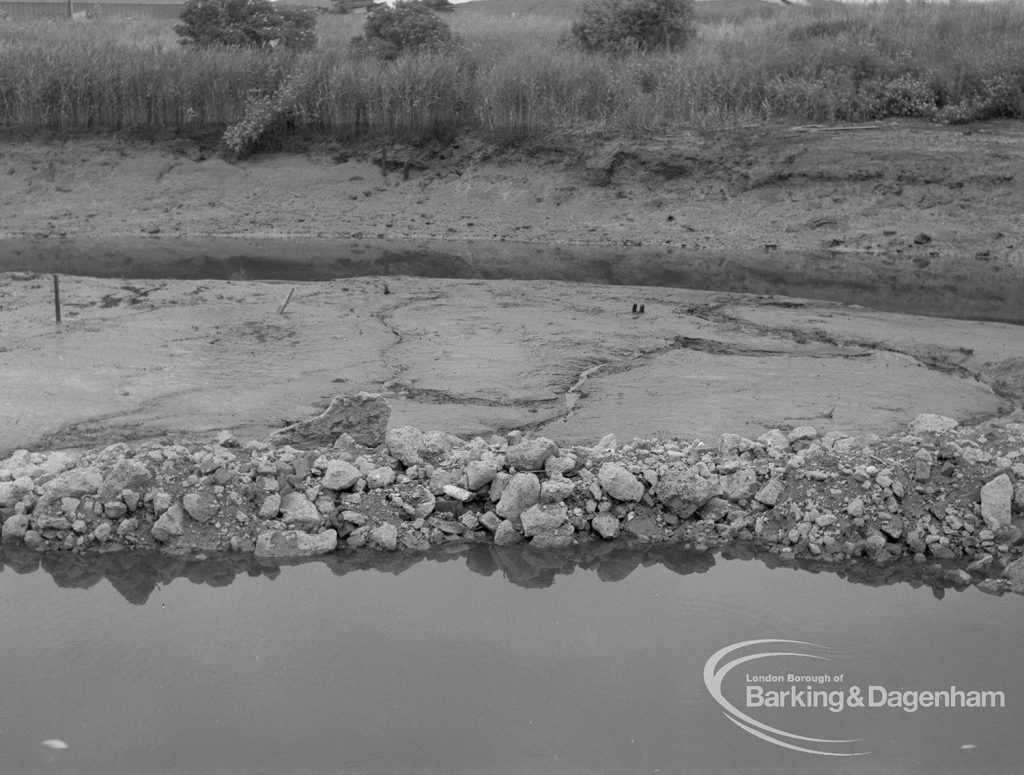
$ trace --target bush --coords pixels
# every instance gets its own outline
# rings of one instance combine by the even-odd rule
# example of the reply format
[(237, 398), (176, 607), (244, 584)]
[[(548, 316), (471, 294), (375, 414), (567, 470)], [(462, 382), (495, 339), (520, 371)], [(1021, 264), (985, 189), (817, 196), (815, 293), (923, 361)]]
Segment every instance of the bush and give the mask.
[(316, 43), (315, 29), (316, 15), (315, 10), (299, 6), (282, 6), (267, 0), (187, 0), (181, 16), (182, 23), (174, 27), (183, 45), (202, 47), (218, 44), (245, 47), (275, 47), (280, 44), (295, 50), (311, 49)]
[(571, 28), (572, 39), (585, 50), (595, 52), (622, 53), (630, 51), (647, 51), (657, 49), (678, 49), (695, 35), (695, 13), (693, 0), (592, 0), (583, 6), (579, 16)]
[(283, 138), (300, 124), (308, 123), (309, 116), (303, 106), (312, 80), (306, 71), (299, 69), (290, 74), (281, 84), (273, 94), (250, 94), (247, 100), (243, 118), (227, 128), (222, 137), (222, 143), (229, 159), (239, 159), (262, 147), (271, 147), (278, 150), (283, 147)]
[(451, 46), (452, 35), (446, 23), (421, 0), (398, 0), (392, 7), (382, 3), (372, 6), (366, 13), (364, 35), (356, 38), (352, 41), (359, 49), (383, 59), (394, 59), (404, 52), (420, 50), (440, 50)]

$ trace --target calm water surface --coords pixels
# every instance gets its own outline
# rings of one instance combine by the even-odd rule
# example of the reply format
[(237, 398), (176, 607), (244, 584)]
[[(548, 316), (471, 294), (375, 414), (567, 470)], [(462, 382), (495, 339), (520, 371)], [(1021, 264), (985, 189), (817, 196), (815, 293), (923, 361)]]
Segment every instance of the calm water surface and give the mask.
[[(60, 577), (10, 566), (0, 573), (0, 667), (0, 772), (126, 775), (185, 773), (927, 773), (1019, 773), (1022, 761), (1024, 598), (949, 591), (939, 600), (931, 589), (902, 583), (879, 588), (749, 560), (631, 563), (527, 577), (473, 554), (446, 562), (424, 561), (387, 572), (369, 569), (344, 572), (320, 562), (191, 581), (180, 575), (164, 585), (152, 574), (129, 578)], [(763, 660), (735, 670), (723, 687), (735, 703), (742, 703), (745, 673), (843, 672), (846, 686), (875, 684), (906, 689), (972, 688), (1005, 692), (1006, 708), (973, 709), (749, 710), (760, 720), (789, 732), (829, 739), (856, 739), (865, 756), (840, 758), (794, 752), (758, 739), (730, 722), (705, 687), (702, 672), (711, 654), (735, 642), (765, 638), (794, 639), (830, 647), (831, 663), (786, 657)], [(67, 749), (45, 748), (48, 739), (65, 740)]]
[(436, 278), (550, 280), (616, 285), (669, 287), (760, 294), (775, 294), (861, 305), (883, 311), (1024, 324), (1024, 271), (994, 269), (965, 265), (953, 271), (921, 266), (904, 257), (794, 252), (712, 251), (664, 246), (631, 246), (493, 242), (475, 240), (290, 239), (204, 237), (163, 239), (121, 237), (50, 239), (29, 238), (0, 240), (0, 272), (23, 271), (129, 278), (319, 281), (351, 277), (401, 275)]

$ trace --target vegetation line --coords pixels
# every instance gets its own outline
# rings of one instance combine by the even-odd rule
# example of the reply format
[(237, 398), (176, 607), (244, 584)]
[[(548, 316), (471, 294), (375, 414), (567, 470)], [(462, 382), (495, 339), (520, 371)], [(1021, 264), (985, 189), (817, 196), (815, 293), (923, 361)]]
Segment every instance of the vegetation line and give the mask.
[(379, 56), (352, 41), (364, 32), (363, 16), (326, 14), (317, 21), (315, 44), (309, 47), (180, 46), (171, 21), (99, 18), (71, 24), (63, 21), (0, 22), (0, 125), (8, 129), (103, 133), (134, 129), (224, 133), (229, 152), (242, 154), (274, 145), (296, 131), (335, 138), (417, 141), (475, 130), (498, 140), (593, 132), (646, 133), (683, 128), (717, 128), (775, 120), (809, 123), (861, 122), (903, 115), (950, 123), (1024, 116), (1024, 5), (1017, 2), (923, 4), (895, 0), (885, 4), (784, 7), (774, 13), (699, 22), (686, 44), (666, 50), (590, 52), (573, 43), (568, 22), (537, 15), (503, 17), (457, 10), (449, 15), (452, 38), (444, 48), (426, 47)]

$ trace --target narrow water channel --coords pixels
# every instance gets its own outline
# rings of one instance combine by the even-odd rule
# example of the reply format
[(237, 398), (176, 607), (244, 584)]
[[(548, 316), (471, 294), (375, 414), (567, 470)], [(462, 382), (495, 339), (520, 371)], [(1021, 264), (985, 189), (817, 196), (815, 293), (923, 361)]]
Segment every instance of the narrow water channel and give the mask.
[(461, 279), (553, 280), (621, 286), (649, 286), (788, 296), (861, 305), (872, 309), (933, 316), (1024, 324), (1024, 270), (957, 261), (931, 264), (911, 261), (908, 257), (850, 253), (778, 251), (708, 251), (660, 245), (631, 246), (496, 242), (481, 241), (228, 237), (178, 238), (122, 237), (116, 238), (0, 239), (0, 272), (26, 271), (134, 279), (188, 279), (320, 281), (351, 277), (400, 275)]
[[(445, 561), (398, 562), (392, 556), (375, 568), (320, 562), (218, 575), (201, 562), (181, 565), (173, 578), (137, 563), (129, 574), (91, 573), (83, 567), (9, 558), (0, 577), (2, 691), (0, 695), (0, 773), (71, 775), (477, 773), (549, 775), (571, 773), (1018, 773), (1024, 749), (1020, 728), (1024, 674), (1018, 667), (1024, 634), (1024, 597), (990, 597), (972, 588), (961, 593), (899, 583), (880, 588), (840, 578), (747, 561), (689, 555), (648, 563), (640, 555), (569, 572), (555, 557), (547, 574), (540, 559), (464, 552)], [(763, 693), (791, 673), (834, 680), (829, 690), (881, 686), (905, 693), (957, 688), (1003, 692), (1004, 708), (795, 708), (746, 707), (746, 713), (775, 730), (818, 740), (855, 740), (851, 743), (801, 743), (822, 753), (798, 752), (748, 733), (724, 712), (704, 683), (705, 664), (722, 648), (756, 639), (785, 639), (814, 645), (756, 646), (755, 651), (789, 651), (806, 655), (756, 659), (732, 670), (721, 687), (728, 699), (743, 708), (751, 684)], [(528, 561), (534, 571), (520, 574), (515, 563)], [(825, 756), (841, 749), (858, 756)]]

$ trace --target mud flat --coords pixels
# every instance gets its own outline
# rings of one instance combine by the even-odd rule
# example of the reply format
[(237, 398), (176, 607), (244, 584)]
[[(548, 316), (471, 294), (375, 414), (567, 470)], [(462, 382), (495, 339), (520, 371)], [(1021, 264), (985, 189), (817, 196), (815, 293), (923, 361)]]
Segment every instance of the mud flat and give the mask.
[[(550, 282), (483, 281), (396, 277), (290, 284), (248, 281), (124, 280), (63, 277), (63, 325), (53, 322), (51, 278), (29, 273), (0, 275), (0, 367), (4, 388), (0, 412), (0, 456), (19, 448), (56, 449), (155, 438), (185, 441), (229, 428), (240, 438), (261, 438), (274, 429), (323, 410), (333, 395), (364, 390), (382, 393), (393, 407), (392, 421), (471, 437), (523, 428), (565, 443), (589, 443), (611, 432), (621, 439), (653, 437), (714, 440), (727, 431), (755, 438), (768, 429), (812, 425), (822, 432), (892, 434), (921, 413), (937, 413), (968, 423), (1005, 415), (1019, 406), (1024, 392), (1024, 369), (1019, 326), (889, 314), (831, 303), (769, 296)], [(295, 289), (283, 315), (277, 311), (291, 288)], [(631, 314), (635, 302), (645, 303), (645, 315)]]

